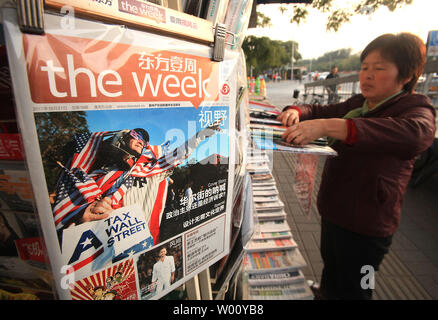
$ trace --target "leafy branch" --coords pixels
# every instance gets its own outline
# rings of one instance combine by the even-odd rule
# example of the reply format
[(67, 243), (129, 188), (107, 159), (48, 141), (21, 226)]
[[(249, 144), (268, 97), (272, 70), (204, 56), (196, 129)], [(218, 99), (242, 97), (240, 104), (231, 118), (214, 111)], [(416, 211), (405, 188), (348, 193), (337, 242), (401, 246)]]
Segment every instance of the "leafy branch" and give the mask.
[[(406, 5), (412, 4), (413, 0), (357, 0), (358, 4), (354, 4), (349, 7), (344, 7), (340, 8), (336, 7), (333, 0), (313, 0), (312, 4), (291, 4), (293, 11), (290, 22), (299, 24), (305, 21), (309, 14), (309, 7), (310, 7), (324, 13), (328, 13), (329, 15), (327, 19), (326, 26), (326, 31), (333, 31), (337, 32), (342, 25), (349, 22), (351, 17), (358, 14), (365, 15), (372, 15), (379, 7), (385, 7), (392, 12)], [(279, 8), (280, 12), (284, 14), (289, 11), (289, 7), (283, 4)], [(258, 12), (258, 18), (263, 17), (264, 19), (267, 17)], [(261, 27), (268, 26), (271, 24), (258, 24)]]

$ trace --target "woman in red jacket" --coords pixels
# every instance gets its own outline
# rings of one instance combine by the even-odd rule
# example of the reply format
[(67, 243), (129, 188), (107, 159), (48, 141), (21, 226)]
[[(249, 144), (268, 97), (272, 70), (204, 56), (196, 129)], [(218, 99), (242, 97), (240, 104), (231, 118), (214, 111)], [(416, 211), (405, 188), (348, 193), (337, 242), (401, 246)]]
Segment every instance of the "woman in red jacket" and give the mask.
[(361, 54), (360, 88), (362, 93), (340, 103), (323, 106), (313, 105), (291, 106), (285, 108), (279, 118), (288, 128), (283, 135), (284, 140), (300, 146), (327, 135), (333, 142), (332, 146), (338, 153), (337, 157), (327, 159), (318, 196), (317, 207), (322, 218), (321, 243), (321, 253), (324, 264), (320, 288), (321, 297), (329, 299), (372, 299), (372, 289), (364, 278), (371, 271), (377, 271), (392, 242), (392, 237), (399, 225), (402, 202), (412, 171), (416, 157), (432, 144), (435, 132), (435, 110), (427, 97), (414, 93), (416, 83), (424, 68), (426, 47), (420, 38), (409, 33), (385, 34), (372, 41)]

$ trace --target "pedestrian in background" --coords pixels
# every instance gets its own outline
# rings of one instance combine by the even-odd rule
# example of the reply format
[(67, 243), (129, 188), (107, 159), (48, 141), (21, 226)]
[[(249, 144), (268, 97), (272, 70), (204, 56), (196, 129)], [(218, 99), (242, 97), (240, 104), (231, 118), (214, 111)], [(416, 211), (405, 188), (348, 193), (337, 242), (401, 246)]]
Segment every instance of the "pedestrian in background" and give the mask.
[(360, 87), (362, 93), (354, 96), (344, 102), (325, 106), (315, 105), (287, 106), (279, 117), (283, 124), (289, 127), (283, 135), (284, 140), (299, 145), (304, 145), (320, 137), (328, 136), (339, 156), (326, 159), (317, 201), (318, 210), (321, 217), (321, 253), (324, 265), (319, 290), (314, 291), (322, 299), (372, 299), (372, 289), (363, 285), (364, 269), (377, 271), (392, 242), (393, 235), (399, 226), (402, 202), (416, 158), (432, 144), (435, 132), (435, 110), (428, 97), (414, 93), (415, 85), (423, 71), (426, 57), (426, 47), (421, 39), (409, 33), (387, 34), (378, 37), (366, 46), (361, 55)]
[[(328, 104), (338, 102), (338, 87), (335, 83), (334, 85), (330, 85), (326, 87), (326, 88), (328, 92)], [(334, 66), (331, 68), (331, 72), (327, 75), (326, 79), (332, 79), (339, 78), (338, 70), (338, 66)]]

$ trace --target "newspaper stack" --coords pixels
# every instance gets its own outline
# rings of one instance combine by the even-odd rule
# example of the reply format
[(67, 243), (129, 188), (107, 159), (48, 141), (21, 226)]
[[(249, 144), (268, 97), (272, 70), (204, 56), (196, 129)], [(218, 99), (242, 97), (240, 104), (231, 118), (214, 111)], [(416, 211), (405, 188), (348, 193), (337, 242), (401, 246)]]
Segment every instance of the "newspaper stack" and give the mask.
[(251, 177), (254, 206), (254, 215), (256, 222), (253, 236), (245, 247), (245, 256), (243, 262), (244, 275), (247, 279), (244, 283), (244, 298), (251, 300), (292, 300), (313, 299), (313, 295), (305, 280), (301, 269), (307, 265), (298, 248), (286, 219), (286, 214), (284, 210), (284, 204), (279, 197), (279, 193), (270, 168), (271, 161), (265, 151), (250, 148), (248, 156), (247, 169)]
[(298, 146), (285, 142), (282, 138), (282, 134), (286, 131), (287, 127), (282, 124), (277, 118), (281, 113), (273, 106), (265, 103), (250, 101), (249, 108), (249, 112), (250, 122), (249, 127), (252, 141), (257, 148), (263, 150), (273, 150), (282, 152), (295, 153), (313, 154), (317, 155), (336, 156), (337, 152), (328, 146), (327, 138), (319, 138), (304, 146)]

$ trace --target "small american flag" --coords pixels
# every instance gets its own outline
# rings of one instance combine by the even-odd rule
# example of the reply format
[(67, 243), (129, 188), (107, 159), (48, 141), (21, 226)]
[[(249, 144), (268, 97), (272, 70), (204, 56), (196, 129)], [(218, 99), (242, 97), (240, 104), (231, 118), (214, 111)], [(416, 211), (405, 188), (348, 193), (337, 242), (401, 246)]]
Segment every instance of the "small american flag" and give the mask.
[(102, 195), (102, 192), (96, 183), (94, 179), (90, 177), (87, 173), (91, 167), (95, 160), (97, 151), (104, 137), (106, 132), (97, 132), (92, 134), (88, 133), (83, 133), (75, 135), (74, 140), (75, 144), (74, 151), (74, 155), (69, 169), (61, 165), (64, 170), (58, 182), (57, 193), (53, 209), (56, 228), (59, 229), (71, 223), (71, 221), (78, 213), (82, 211), (84, 207)]
[(79, 191), (83, 198), (89, 203), (94, 201), (94, 200), (102, 195), (102, 192), (93, 179), (86, 173), (80, 168), (73, 168), (71, 171), (63, 167), (66, 176), (64, 180), (66, 185), (67, 190), (71, 190), (75, 188)]
[(75, 145), (74, 155), (72, 163), (70, 168), (82, 168), (85, 172), (89, 172), (90, 169), (95, 160), (98, 149), (104, 137), (107, 132), (96, 132), (91, 134), (89, 133), (82, 133), (75, 135), (74, 139)]

